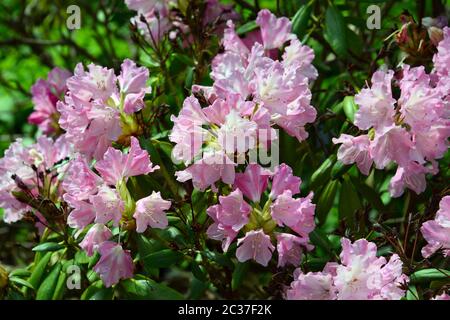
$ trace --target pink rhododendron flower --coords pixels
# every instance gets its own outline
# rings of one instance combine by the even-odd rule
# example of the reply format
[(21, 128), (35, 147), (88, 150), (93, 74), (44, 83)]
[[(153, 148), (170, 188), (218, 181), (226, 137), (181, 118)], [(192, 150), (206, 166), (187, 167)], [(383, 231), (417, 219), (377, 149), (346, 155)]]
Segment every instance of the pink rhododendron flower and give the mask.
[[(247, 166), (244, 173), (238, 173), (233, 186), (234, 191), (227, 196), (219, 196), (220, 204), (209, 207), (207, 212), (214, 222), (208, 229), (207, 234), (209, 238), (222, 241), (222, 246), (225, 252), (241, 230), (245, 230), (247, 235), (253, 235), (253, 230), (258, 230), (270, 240), (272, 236), (278, 240), (277, 247), (279, 257), (278, 266), (282, 267), (288, 264), (300, 265), (302, 250), (312, 250), (313, 246), (309, 244), (309, 233), (315, 228), (314, 215), (315, 205), (311, 203), (312, 193), (307, 198), (293, 198), (294, 195), (299, 193), (301, 179), (293, 176), (291, 167), (284, 164), (277, 167), (274, 174), (253, 162)], [(263, 198), (262, 195), (269, 185), (271, 180), (271, 195), (276, 199), (274, 203), (270, 196), (266, 203), (260, 203)], [(268, 252), (254, 252), (255, 257), (259, 254), (257, 262), (264, 265), (261, 261), (265, 261)], [(279, 228), (288, 227), (298, 235), (274, 231), (278, 224)], [(244, 200), (244, 196), (254, 204), (254, 209)], [(248, 252), (242, 248), (240, 255), (247, 257)], [(262, 250), (262, 247), (256, 247), (255, 251)]]
[(398, 167), (396, 173), (392, 178), (390, 182), (389, 189), (390, 192), (393, 197), (397, 197), (402, 195), (405, 188), (407, 187), (412, 190), (417, 194), (422, 193), (426, 188), (426, 181), (425, 174), (429, 172), (429, 170), (415, 162), (412, 162), (406, 166), (408, 167)]
[(283, 44), (289, 40), (295, 37), (295, 35), (291, 34), (291, 23), (287, 17), (277, 18), (269, 10), (265, 9), (259, 12), (257, 17), (256, 22), (260, 27), (261, 31), (261, 36), (265, 49), (268, 50), (282, 47)]
[(301, 180), (299, 177), (294, 176), (291, 168), (284, 164), (280, 164), (275, 170), (275, 172), (272, 178), (272, 184), (271, 191), (270, 195), (272, 199), (275, 199), (281, 194), (288, 190), (294, 195), (300, 192), (300, 188)]
[(290, 190), (285, 190), (276, 200), (271, 207), (271, 213), (273, 218), (279, 226), (287, 226), (296, 231), (302, 235), (307, 234), (313, 230), (314, 226), (314, 213), (315, 205), (311, 204), (310, 198), (312, 197), (294, 199)]
[(91, 170), (88, 165), (85, 159), (78, 157), (73, 160), (70, 163), (66, 173), (66, 177), (63, 182), (62, 185), (66, 192), (73, 197), (79, 200), (85, 200), (89, 199), (89, 196), (94, 194), (98, 192), (98, 188), (102, 183), (102, 179)]
[(96, 217), (96, 213), (92, 203), (86, 201), (80, 200), (74, 196), (67, 193), (63, 197), (67, 203), (72, 209), (67, 219), (67, 223), (70, 227), (79, 229), (81, 230), (90, 224), (94, 221)]
[(267, 188), (269, 178), (271, 175), (269, 171), (265, 170), (257, 164), (253, 163), (247, 166), (244, 173), (237, 173), (235, 179), (234, 183), (235, 187), (242, 191), (245, 196), (254, 202), (259, 202), (262, 194)]
[(392, 85), (393, 71), (384, 72), (382, 71), (376, 71), (372, 77), (372, 84), (371, 88), (362, 89), (360, 93), (355, 96), (355, 102), (361, 107), (355, 115), (355, 123), (360, 129), (365, 130), (369, 129), (371, 127), (378, 129), (393, 124), (394, 108), (395, 100), (392, 96)]
[(385, 127), (383, 131), (376, 135), (370, 146), (369, 151), (377, 169), (384, 169), (390, 162), (394, 161), (400, 165), (406, 165), (410, 160), (413, 143), (409, 134), (405, 129), (397, 126), (393, 126), (389, 127)]
[(408, 277), (402, 273), (402, 263), (397, 254), (392, 255), (389, 261), (382, 257), (377, 257), (377, 248), (375, 244), (363, 239), (358, 240), (352, 243), (347, 238), (342, 238), (341, 242), (342, 246), (342, 251), (340, 257), (342, 263), (328, 263), (322, 272), (318, 273), (310, 273), (304, 274), (298, 270), (294, 275), (294, 280), (286, 293), (286, 299), (293, 299), (354, 300), (399, 300), (404, 296), (405, 291), (401, 286), (409, 281)]
[(93, 206), (96, 214), (95, 222), (105, 224), (109, 222), (109, 221), (113, 221), (113, 225), (118, 226), (119, 222), (122, 217), (122, 213), (124, 209), (124, 203), (117, 191), (103, 184), (98, 190), (98, 194), (89, 197), (91, 198), (89, 199)]
[(89, 230), (80, 244), (80, 247), (84, 249), (88, 256), (92, 256), (95, 250), (97, 250), (99, 245), (108, 240), (113, 236), (109, 228), (102, 224), (97, 223), (92, 226)]
[(106, 241), (99, 245), (98, 250), (101, 256), (99, 260), (93, 269), (100, 277), (103, 281), (106, 287), (110, 287), (115, 284), (116, 284), (122, 279), (132, 278), (133, 274), (133, 264), (130, 252), (129, 250), (123, 250), (121, 245), (110, 241)]
[(204, 158), (197, 161), (186, 169), (185, 170), (176, 172), (177, 180), (181, 182), (192, 180), (194, 187), (200, 190), (204, 190), (208, 187), (212, 187), (215, 192), (217, 190), (215, 183), (220, 180), (228, 184), (232, 184), (235, 178), (235, 171), (234, 167), (236, 166), (226, 155), (221, 152), (217, 153), (207, 154)]
[(269, 236), (264, 233), (263, 230), (259, 230), (255, 231), (253, 230), (248, 232), (247, 232), (243, 238), (238, 239), (238, 248), (236, 252), (236, 256), (239, 261), (242, 262), (252, 259), (264, 266), (267, 266), (272, 256), (272, 253), (275, 248), (272, 244)]
[(450, 196), (446, 196), (440, 201), (439, 208), (436, 214), (435, 219), (427, 221), (422, 225), (421, 230), (423, 236), (428, 243), (425, 247), (422, 248), (422, 254), (425, 258), (429, 257), (441, 248), (444, 256), (450, 256)]
[(373, 162), (373, 160), (370, 155), (369, 152), (370, 141), (368, 135), (362, 135), (355, 137), (346, 134), (342, 134), (338, 139), (334, 138), (332, 140), (334, 144), (342, 143), (342, 146), (338, 150), (337, 156), (340, 161), (345, 164), (351, 164), (356, 163), (359, 169), (363, 174), (368, 175)]
[(220, 204), (209, 207), (207, 210), (208, 215), (213, 219), (214, 223), (208, 228), (207, 233), (209, 237), (218, 240), (223, 241), (222, 246), (225, 252), (227, 250), (229, 245), (234, 239), (238, 232), (248, 221), (248, 217), (251, 211), (251, 207), (244, 201), (242, 192), (238, 189), (235, 190), (227, 196), (220, 196), (219, 199)]
[(336, 299), (336, 290), (333, 286), (333, 277), (330, 273), (322, 272), (309, 272), (306, 274), (302, 273), (300, 269), (297, 269), (294, 273), (294, 280), (291, 284), (290, 288), (286, 292), (286, 299), (291, 300), (332, 300)]
[(433, 58), (434, 67), (437, 75), (444, 78), (449, 77), (450, 75), (448, 68), (450, 64), (450, 28), (446, 26), (443, 30), (443, 40), (440, 41), (437, 47), (438, 51)]
[(133, 216), (136, 220), (136, 224), (137, 226), (136, 231), (141, 233), (145, 231), (148, 227), (164, 229), (168, 226), (168, 220), (165, 211), (169, 209), (172, 202), (162, 199), (160, 192), (153, 191), (151, 195), (147, 197), (141, 199), (136, 202), (136, 210)]
[(32, 99), (34, 106), (34, 110), (28, 118), (29, 123), (35, 124), (46, 134), (50, 134), (58, 130), (58, 126), (57, 121), (59, 116), (57, 112), (56, 105), (57, 101), (62, 99), (67, 89), (66, 84), (66, 80), (71, 76), (70, 72), (56, 67), (49, 72), (47, 80), (40, 79), (31, 87)]
[(123, 108), (126, 113), (130, 114), (136, 112), (140, 110), (144, 107), (143, 99), (145, 95), (151, 93), (151, 87), (147, 87), (146, 84), (149, 78), (149, 72), (147, 68), (143, 67), (137, 67), (135, 63), (129, 59), (125, 59), (122, 65), (122, 69), (120, 75), (117, 77), (120, 89), (120, 90), (125, 96), (124, 106)]
[(98, 161), (95, 166), (96, 170), (100, 173), (105, 182), (111, 185), (115, 185), (122, 180), (126, 182), (129, 177), (147, 174), (159, 169), (159, 166), (152, 166), (148, 152), (140, 147), (138, 140), (134, 137), (131, 137), (131, 145), (127, 154), (113, 148), (108, 148), (102, 160)]
[(118, 77), (114, 74), (114, 70), (91, 64), (86, 71), (80, 63), (76, 66), (74, 76), (67, 80), (68, 91), (64, 101), (57, 102), (57, 109), (60, 113), (59, 125), (66, 131), (67, 140), (74, 144), (76, 150), (88, 158), (101, 159), (106, 150), (110, 147), (113, 141), (117, 141), (123, 133), (130, 134), (131, 128), (136, 125), (133, 113), (143, 108), (145, 94), (150, 92), (150, 88), (145, 85), (149, 75), (147, 68), (137, 67), (133, 61), (126, 59), (121, 66), (121, 72)]
[(298, 266), (301, 260), (302, 253), (304, 248), (308, 248), (308, 250), (312, 250), (312, 246), (308, 244), (308, 239), (299, 237), (292, 234), (285, 233), (281, 233), (277, 235), (277, 241), (278, 263), (278, 267), (282, 267), (288, 264)]

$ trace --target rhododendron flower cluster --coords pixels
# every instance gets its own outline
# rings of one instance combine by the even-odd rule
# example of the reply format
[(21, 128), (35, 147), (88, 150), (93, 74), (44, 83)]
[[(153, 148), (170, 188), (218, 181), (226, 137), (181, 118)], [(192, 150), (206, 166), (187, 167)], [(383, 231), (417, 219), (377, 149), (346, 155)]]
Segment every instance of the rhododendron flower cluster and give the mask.
[[(237, 173), (233, 190), (228, 196), (219, 196), (219, 204), (209, 207), (207, 212), (214, 222), (208, 229), (207, 233), (210, 238), (222, 241), (222, 247), (225, 252), (241, 230), (246, 234), (237, 241), (238, 248), (236, 252), (237, 259), (242, 262), (252, 259), (266, 267), (275, 248), (271, 241), (277, 242), (278, 266), (282, 267), (288, 264), (296, 266), (300, 265), (303, 249), (312, 250), (313, 246), (309, 242), (309, 233), (315, 228), (314, 217), (315, 205), (311, 202), (312, 192), (305, 198), (292, 198), (300, 192), (301, 179), (292, 174), (292, 170), (289, 166), (282, 164), (276, 168), (274, 173), (267, 170), (256, 164), (249, 164), (244, 173)], [(264, 195), (270, 181), (271, 183), (270, 194)], [(278, 230), (277, 226), (284, 229)]]
[[(317, 76), (317, 71), (311, 63), (314, 57), (312, 49), (302, 44), (291, 31), (291, 22), (286, 18), (277, 18), (267, 10), (263, 10), (258, 13), (256, 21), (260, 28), (242, 40), (235, 32), (233, 23), (229, 21), (223, 40), (224, 51), (213, 59), (211, 76), (214, 81), (213, 87), (194, 86), (193, 90), (198, 92), (202, 91), (206, 94), (208, 103), (213, 103), (217, 98), (226, 99), (230, 93), (237, 93), (245, 100), (253, 101), (259, 109), (263, 109), (270, 114), (271, 122), (279, 126), (292, 136), (297, 137), (300, 141), (306, 139), (308, 135), (304, 129), (305, 124), (315, 121), (316, 111), (310, 104), (311, 94), (308, 86), (310, 80), (314, 80)], [(278, 61), (278, 51), (286, 44), (281, 59)]]
[(337, 139), (332, 139), (335, 144), (342, 144), (338, 151), (338, 159), (345, 164), (356, 163), (361, 172), (368, 175), (373, 162), (377, 169), (382, 169), (393, 163), (397, 164), (397, 171), (390, 183), (390, 192), (393, 197), (398, 197), (402, 195), (406, 187), (418, 194), (423, 192), (426, 187), (426, 174), (436, 174), (438, 170), (437, 160), (443, 157), (448, 148), (448, 138), (450, 134), (450, 123), (448, 111), (449, 101), (449, 89), (447, 69), (448, 64), (449, 30), (447, 27), (444, 32), (444, 38), (438, 47), (438, 52), (435, 56), (435, 73), (430, 75), (426, 73), (423, 66), (413, 68), (406, 65), (401, 70), (402, 76), (394, 81), (400, 90), (400, 96), (397, 100), (393, 97), (392, 86), (394, 71), (378, 71), (373, 74), (371, 87), (363, 89), (360, 93), (355, 96), (355, 101), (360, 107), (355, 116), (355, 125), (362, 130), (369, 130), (367, 134), (361, 135), (356, 137), (344, 134)]
[(116, 226), (136, 218), (137, 232), (144, 232), (148, 226), (155, 228), (165, 228), (168, 223), (164, 212), (170, 208), (170, 202), (162, 199), (159, 192), (139, 200), (135, 203), (126, 186), (128, 178), (135, 176), (148, 174), (158, 169), (158, 166), (153, 166), (148, 155), (147, 151), (141, 149), (136, 138), (132, 136), (130, 149), (125, 153), (111, 147), (105, 152), (103, 159), (95, 163), (95, 168), (99, 175), (92, 171), (86, 160), (79, 156), (70, 163), (63, 185), (65, 190), (64, 199), (73, 209), (68, 218), (67, 223), (72, 227), (81, 230), (95, 222), (89, 229), (80, 245), (90, 257), (96, 250), (100, 252), (101, 258), (94, 268), (100, 275), (107, 287), (118, 282), (122, 278), (128, 278), (132, 276), (132, 260), (129, 251), (123, 250), (120, 244), (108, 241), (113, 236), (107, 225)]
[(447, 257), (450, 255), (450, 196), (446, 196), (440, 201), (440, 205), (439, 209), (436, 214), (434, 220), (427, 221), (422, 225), (421, 230), (423, 236), (428, 243), (422, 250), (422, 254), (426, 259), (439, 250), (442, 250), (443, 255)]
[(357, 240), (353, 244), (348, 238), (342, 238), (341, 242), (342, 246), (342, 251), (340, 255), (341, 263), (329, 262), (322, 272), (309, 272), (305, 274), (298, 268), (294, 274), (294, 280), (291, 284), (290, 288), (286, 291), (286, 298), (293, 300), (400, 300), (405, 294), (404, 285), (408, 283), (409, 279), (402, 271), (403, 264), (398, 255), (393, 254), (388, 261), (383, 257), (377, 257), (377, 248), (375, 244), (364, 239)]
[[(62, 135), (55, 142), (50, 138), (43, 136), (37, 139), (37, 143), (29, 145), (25, 145), (21, 138), (17, 140), (6, 150), (4, 157), (0, 159), (0, 207), (4, 209), (4, 220), (9, 223), (22, 219), (26, 212), (33, 211), (37, 218), (37, 222), (45, 222), (44, 212), (40, 212), (31, 206), (34, 199), (38, 205), (43, 201), (42, 195), (56, 202), (61, 201), (61, 177), (63, 176), (66, 166), (64, 162), (72, 153), (71, 145), (66, 141), (66, 136)], [(19, 201), (13, 193), (19, 193), (22, 199), (27, 199), (26, 203)]]
[(47, 79), (48, 80), (40, 79), (31, 87), (32, 100), (34, 105), (34, 110), (30, 115), (28, 119), (29, 123), (37, 125), (45, 134), (51, 134), (57, 132), (59, 129), (58, 121), (59, 117), (56, 107), (57, 102), (63, 98), (67, 90), (66, 81), (72, 74), (66, 70), (56, 67), (49, 72)]
[(144, 107), (144, 95), (151, 92), (151, 88), (146, 85), (149, 75), (148, 69), (141, 67), (137, 67), (133, 61), (126, 59), (122, 64), (119, 76), (114, 75), (114, 70), (95, 65), (90, 63), (87, 72), (80, 63), (75, 68), (74, 75), (67, 80), (68, 91), (64, 101), (57, 102), (57, 109), (61, 115), (59, 121), (60, 127), (66, 131), (67, 140), (74, 145), (75, 150), (90, 158), (101, 159), (103, 155), (112, 142), (139, 133), (139, 127), (133, 114)]
[(95, 164), (95, 169), (101, 174), (98, 175), (91, 170), (86, 160), (79, 156), (70, 163), (63, 185), (66, 192), (64, 196), (65, 201), (74, 209), (68, 217), (68, 223), (71, 227), (82, 229), (94, 221), (98, 223), (106, 224), (111, 221), (117, 227), (124, 214), (129, 217), (135, 212), (127, 212), (134, 209), (135, 205), (126, 187), (126, 183), (129, 177), (147, 174), (156, 170), (159, 166), (153, 166), (149, 158), (147, 151), (141, 149), (136, 138), (131, 137), (131, 145), (128, 153), (124, 153), (116, 149), (109, 147), (103, 158)]
[[(214, 190), (216, 181), (221, 180), (225, 183), (232, 184), (234, 180), (234, 166), (245, 162), (247, 152), (254, 154), (257, 148), (268, 149), (277, 136), (273, 126), (277, 125), (300, 141), (308, 136), (303, 126), (315, 120), (316, 110), (310, 105), (311, 95), (308, 81), (317, 78), (317, 72), (311, 64), (314, 54), (310, 48), (301, 44), (294, 34), (290, 33), (291, 23), (287, 18), (277, 18), (267, 10), (263, 10), (258, 13), (257, 24), (261, 27), (257, 34), (249, 39), (240, 39), (234, 30), (233, 22), (229, 21), (223, 40), (225, 51), (214, 58), (211, 73), (214, 83), (212, 87), (196, 86), (192, 87), (194, 95), (186, 99), (178, 117), (171, 117), (174, 124), (170, 139), (175, 145), (173, 155), (174, 159), (191, 165), (185, 170), (177, 173), (178, 180), (183, 182), (192, 179), (194, 186), (203, 190), (211, 185)], [(272, 58), (286, 42), (290, 43), (284, 50), (282, 62)], [(269, 36), (273, 30), (278, 30), (276, 37)]]

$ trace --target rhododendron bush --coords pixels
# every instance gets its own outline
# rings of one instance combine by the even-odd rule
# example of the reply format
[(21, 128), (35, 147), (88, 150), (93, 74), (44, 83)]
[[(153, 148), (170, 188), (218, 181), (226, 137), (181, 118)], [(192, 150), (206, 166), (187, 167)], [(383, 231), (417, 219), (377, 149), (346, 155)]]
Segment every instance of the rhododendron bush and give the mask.
[(371, 1), (317, 1), (127, 0), (80, 4), (81, 23), (77, 28), (70, 28), (65, 3), (5, 1), (0, 18), (1, 41), (0, 114), (0, 297), (4, 299), (273, 299), (312, 300), (449, 300), (450, 283), (450, 156), (448, 152), (450, 132), (450, 31), (445, 2), (376, 2), (380, 13), (379, 26), (373, 26), (367, 8)]

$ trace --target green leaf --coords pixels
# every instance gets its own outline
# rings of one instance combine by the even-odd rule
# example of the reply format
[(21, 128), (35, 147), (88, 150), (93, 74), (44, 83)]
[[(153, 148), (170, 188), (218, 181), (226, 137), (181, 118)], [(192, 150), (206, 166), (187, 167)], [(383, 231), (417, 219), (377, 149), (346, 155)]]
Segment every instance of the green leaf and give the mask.
[(147, 264), (152, 267), (155, 268), (167, 268), (172, 266), (179, 262), (182, 259), (183, 255), (182, 253), (169, 249), (165, 249), (160, 251), (152, 253), (142, 258), (142, 259), (146, 265)]
[(343, 109), (345, 114), (347, 118), (350, 122), (354, 123), (354, 118), (356, 111), (357, 113), (358, 108), (355, 102), (354, 101), (354, 97), (352, 96), (346, 96), (343, 100)]
[(318, 190), (317, 189), (324, 183), (329, 180), (331, 171), (331, 169), (336, 160), (336, 156), (337, 155), (333, 154), (331, 156), (324, 161), (321, 165), (312, 175), (310, 181), (310, 189)]
[[(188, 67), (186, 74), (184, 85), (184, 87), (188, 90), (190, 90), (192, 86), (194, 78), (194, 75), (195, 67)], [(153, 138), (155, 139), (154, 136)]]
[(292, 33), (296, 34), (299, 39), (303, 38), (307, 29), (308, 23), (311, 17), (312, 10), (313, 6), (312, 7), (312, 2), (302, 6), (296, 13), (292, 19)]
[(60, 250), (61, 249), (65, 248), (65, 246), (64, 245), (53, 242), (45, 242), (47, 243), (42, 243), (36, 246), (32, 249), (32, 251), (39, 252), (46, 252), (51, 251), (51, 252)]
[(409, 300), (419, 300), (419, 295), (417, 289), (415, 285), (410, 285), (406, 293), (406, 299)]
[(125, 290), (126, 297), (130, 299), (149, 300), (178, 300), (185, 299), (183, 295), (177, 291), (163, 284), (154, 281), (150, 279), (127, 279), (120, 283), (121, 287)]
[(349, 175), (344, 175), (342, 185), (340, 192), (339, 207), (339, 213), (340, 219), (344, 219), (349, 227), (354, 230), (356, 227), (355, 216), (355, 212), (360, 209), (362, 205), (357, 192), (356, 191), (348, 176)]
[(211, 251), (207, 250), (208, 251), (204, 251), (207, 258), (208, 259), (215, 262), (224, 267), (226, 267), (230, 269), (234, 269), (234, 265), (231, 259), (225, 255), (221, 253)]
[(200, 299), (203, 295), (205, 291), (208, 287), (209, 286), (208, 283), (203, 282), (194, 277), (193, 276), (191, 283), (189, 295), (187, 299), (196, 300)]
[(90, 300), (112, 300), (114, 295), (114, 291), (113, 288), (103, 288), (93, 294), (89, 299)]
[(30, 288), (30, 289), (34, 290), (34, 287), (27, 281), (21, 278), (15, 277), (9, 277), (9, 281), (17, 285), (18, 285)]
[(259, 27), (255, 20), (253, 20), (246, 23), (238, 28), (237, 28), (236, 32), (238, 35), (242, 35), (254, 30), (258, 28)]
[(349, 176), (353, 184), (356, 188), (357, 190), (363, 197), (365, 199), (376, 209), (381, 212), (387, 211), (386, 207), (383, 203), (380, 198), (380, 195), (372, 188), (366, 184), (351, 176)]
[(82, 300), (89, 300), (95, 293), (99, 291), (103, 288), (103, 284), (101, 280), (97, 280), (99, 281), (94, 282), (88, 287), (86, 289), (82, 294), (80, 298)]
[(334, 180), (339, 178), (349, 170), (352, 166), (353, 165), (347, 165), (338, 160), (333, 166), (331, 170), (331, 178)]
[(341, 57), (347, 57), (347, 44), (346, 31), (347, 29), (343, 18), (341, 14), (338, 10), (334, 5), (330, 5), (326, 10), (325, 19), (325, 38), (337, 55)]
[(428, 282), (441, 279), (448, 279), (450, 276), (450, 272), (449, 270), (430, 268), (431, 269), (426, 269), (420, 270), (414, 273), (410, 276), (410, 283), (419, 283)]
[(78, 251), (75, 255), (75, 262), (78, 264), (88, 264), (90, 260), (90, 257), (88, 257), (85, 251)]
[(324, 235), (317, 229), (314, 229), (309, 235), (309, 237), (311, 241), (314, 245), (319, 247), (321, 248), (331, 256), (334, 254), (333, 251), (333, 246), (329, 239)]
[(28, 277), (32, 274), (31, 273), (29, 270), (23, 269), (15, 269), (9, 273), (9, 277)]
[(59, 276), (62, 266), (60, 263), (58, 263), (54, 265), (52, 269), (48, 275), (44, 280), (37, 291), (36, 298), (38, 300), (49, 300), (53, 297), (54, 290), (56, 287)]
[(243, 281), (244, 277), (247, 272), (249, 268), (249, 262), (243, 262), (245, 263), (238, 262), (232, 275), (232, 290), (234, 291), (240, 287)]
[(52, 255), (52, 252), (47, 252), (39, 261), (35, 266), (30, 277), (28, 281), (35, 289), (39, 287), (40, 282)]
[(338, 180), (330, 180), (319, 196), (316, 202), (316, 215), (320, 223), (324, 223), (328, 214), (333, 206), (337, 191), (340, 184)]
[(193, 261), (191, 265), (191, 270), (193, 275), (199, 280), (203, 282), (205, 282), (208, 280), (205, 272), (201, 266), (195, 261)]
[(52, 296), (52, 300), (60, 300), (63, 298), (65, 290), (67, 286), (66, 280), (67, 278), (67, 273), (62, 270), (61, 269), (54, 292)]

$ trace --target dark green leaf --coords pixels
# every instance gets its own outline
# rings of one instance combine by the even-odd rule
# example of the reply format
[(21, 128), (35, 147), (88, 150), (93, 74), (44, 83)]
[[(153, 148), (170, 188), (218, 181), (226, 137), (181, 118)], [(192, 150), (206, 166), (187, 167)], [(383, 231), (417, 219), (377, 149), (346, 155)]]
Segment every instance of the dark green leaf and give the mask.
[(333, 154), (331, 156), (324, 161), (321, 165), (312, 175), (310, 181), (310, 188), (314, 190), (315, 190), (321, 186), (327, 181), (329, 180), (332, 167), (336, 160), (336, 156), (337, 155)]
[(339, 178), (349, 170), (352, 166), (353, 165), (347, 165), (338, 160), (333, 166), (331, 170), (331, 178), (334, 180)]
[(233, 291), (239, 288), (241, 285), (246, 273), (247, 273), (249, 266), (249, 262), (243, 262), (245, 263), (238, 262), (232, 275), (232, 289)]
[(37, 291), (36, 298), (38, 300), (50, 300), (53, 296), (54, 290), (56, 287), (62, 266), (60, 263), (58, 263), (54, 265), (52, 269), (48, 275), (44, 280)]
[(52, 300), (60, 300), (63, 298), (65, 290), (67, 286), (66, 280), (67, 278), (67, 273), (62, 270), (61, 269), (57, 282), (52, 298)]
[(32, 273), (28, 281), (35, 289), (39, 287), (42, 277), (46, 269), (52, 255), (52, 252), (47, 252), (38, 262), (33, 269)]
[(154, 281), (150, 279), (141, 280), (133, 279), (128, 279), (121, 282), (121, 286), (125, 289), (126, 294), (129, 299), (138, 299), (142, 300), (146, 299), (151, 300), (179, 300), (184, 299), (183, 295), (175, 290), (163, 284)]
[(416, 283), (429, 282), (435, 280), (443, 279), (447, 279), (450, 278), (450, 272), (449, 270), (430, 268), (431, 269), (426, 269), (420, 270), (414, 273), (410, 276), (410, 282), (412, 283)]
[(191, 270), (193, 275), (199, 280), (205, 282), (207, 281), (207, 277), (205, 272), (201, 266), (195, 261), (194, 260), (191, 264)]
[(34, 290), (33, 286), (27, 281), (21, 278), (15, 277), (9, 277), (9, 281), (17, 285), (18, 285), (30, 288), (32, 290)]
[(314, 245), (319, 247), (321, 248), (331, 256), (333, 255), (333, 246), (332, 244), (326, 236), (321, 233), (318, 229), (314, 229), (309, 235), (309, 237), (311, 241)]
[(355, 102), (354, 101), (354, 97), (352, 96), (346, 96), (343, 101), (343, 109), (346, 116), (349, 121), (353, 123), (355, 114), (357, 112), (358, 108)]
[(325, 22), (325, 37), (327, 41), (339, 57), (345, 57), (347, 54), (347, 44), (346, 31), (347, 29), (342, 16), (338, 9), (332, 4), (326, 9)]
[(221, 253), (210, 251), (205, 251), (206, 258), (217, 263), (222, 266), (232, 269), (234, 268), (234, 265), (231, 259), (225, 255)]
[(36, 246), (31, 250), (37, 252), (53, 251), (57, 251), (66, 247), (64, 245), (53, 242), (45, 242), (47, 243), (42, 243)]
[(343, 176), (342, 186), (340, 191), (339, 208), (339, 213), (340, 219), (345, 219), (348, 226), (354, 230), (357, 224), (355, 221), (355, 215), (356, 211), (360, 209), (362, 205), (357, 192), (356, 191), (347, 174)]
[(152, 253), (142, 258), (142, 259), (146, 265), (147, 264), (152, 267), (155, 268), (167, 268), (172, 266), (179, 262), (182, 259), (183, 255), (182, 253), (169, 249), (165, 249), (160, 251)]
[(316, 215), (320, 223), (324, 223), (328, 214), (333, 206), (337, 191), (340, 184), (338, 180), (330, 180), (320, 194), (316, 202)]
[(302, 6), (296, 13), (292, 19), (292, 33), (296, 34), (299, 39), (302, 39), (305, 35), (307, 29), (308, 23), (311, 17), (312, 9), (313, 7), (311, 2), (307, 4)]

